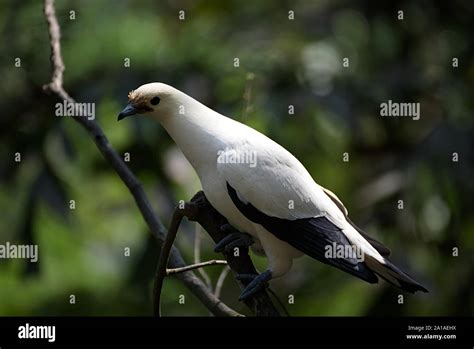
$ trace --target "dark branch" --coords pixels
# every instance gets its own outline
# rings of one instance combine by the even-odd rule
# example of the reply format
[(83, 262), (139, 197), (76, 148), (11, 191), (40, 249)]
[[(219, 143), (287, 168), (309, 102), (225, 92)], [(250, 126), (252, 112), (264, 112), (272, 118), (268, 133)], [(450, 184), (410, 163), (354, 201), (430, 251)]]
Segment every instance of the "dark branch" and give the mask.
[[(187, 217), (189, 220), (197, 222), (205, 229), (216, 243), (225, 237), (227, 233), (223, 232), (221, 226), (228, 224), (226, 219), (213, 208), (201, 190), (193, 197), (189, 203), (185, 203), (184, 209), (176, 208), (172, 220), (169, 231), (162, 249), (155, 277), (154, 298), (154, 310), (155, 316), (160, 316), (160, 302), (163, 280), (166, 274), (167, 260), (169, 251), (173, 244), (181, 221), (183, 217)], [(279, 313), (265, 290), (262, 290), (251, 299), (246, 301), (246, 305), (253, 311), (256, 316), (279, 316)], [(239, 256), (235, 256), (231, 253), (224, 253), (227, 263), (234, 274), (256, 274), (257, 272), (248, 254), (248, 250), (242, 250)], [(238, 281), (242, 290), (247, 285)]]
[(186, 267), (176, 268), (166, 269), (166, 276), (170, 276), (173, 275), (187, 271), (201, 268), (209, 266), (222, 265), (227, 265), (227, 261), (223, 260), (218, 260), (212, 259), (214, 260), (210, 260), (203, 262), (197, 263), (190, 265), (184, 266)]
[(153, 306), (154, 315), (160, 317), (161, 315), (161, 294), (163, 282), (164, 278), (166, 274), (166, 270), (168, 263), (170, 252), (177, 234), (180, 224), (184, 216), (184, 209), (175, 208), (169, 230), (164, 243), (162, 247), (155, 276)]
[[(163, 245), (161, 251), (155, 276), (153, 308), (155, 316), (160, 317), (161, 315), (161, 295), (164, 278), (167, 274), (167, 268), (169, 256), (181, 222), (184, 217), (195, 217), (197, 208), (195, 204), (191, 203), (185, 203), (185, 205), (182, 209), (178, 207), (175, 209), (167, 236)], [(171, 270), (178, 270), (177, 273), (184, 272), (186, 268), (192, 268), (196, 265), (192, 265), (179, 268), (175, 268)], [(233, 313), (229, 313), (230, 316), (242, 316), (242, 315), (232, 310)]]
[[(87, 131), (99, 150), (123, 181), (133, 196), (138, 207), (152, 234), (155, 238), (160, 248), (165, 240), (166, 230), (162, 223), (157, 218), (152, 209), (149, 201), (142, 187), (139, 182), (117, 153), (111, 146), (106, 136), (98, 124), (93, 120), (89, 120), (84, 117), (76, 117), (73, 119), (83, 126)], [(65, 69), (61, 53), (60, 34), (60, 29), (55, 12), (54, 4), (54, 0), (44, 0), (44, 14), (47, 22), (50, 40), (51, 54), (51, 61), (53, 70), (51, 82), (44, 86), (45, 91), (52, 93), (62, 100), (66, 100), (70, 103), (75, 103), (75, 101), (66, 91), (63, 86), (63, 73)], [(184, 282), (188, 289), (216, 316), (233, 316), (235, 312), (220, 301), (192, 271), (188, 271), (177, 275), (180, 280)], [(170, 267), (177, 268), (185, 266), (184, 261), (179, 252), (176, 248), (172, 247), (169, 258), (169, 263)]]
[[(198, 222), (208, 233), (216, 244), (228, 234), (220, 230), (224, 224), (228, 224), (227, 220), (219, 213), (212, 206), (207, 199), (201, 190), (192, 198), (191, 202), (194, 206), (193, 211), (193, 216), (186, 215), (189, 220)], [(264, 289), (256, 294), (253, 298), (245, 302), (252, 310), (256, 316), (279, 316), (279, 313)], [(240, 256), (236, 257), (231, 253), (224, 253), (224, 257), (234, 274), (256, 274), (257, 272), (248, 254), (248, 249), (245, 251), (241, 250)], [(238, 281), (242, 290), (247, 285)]]

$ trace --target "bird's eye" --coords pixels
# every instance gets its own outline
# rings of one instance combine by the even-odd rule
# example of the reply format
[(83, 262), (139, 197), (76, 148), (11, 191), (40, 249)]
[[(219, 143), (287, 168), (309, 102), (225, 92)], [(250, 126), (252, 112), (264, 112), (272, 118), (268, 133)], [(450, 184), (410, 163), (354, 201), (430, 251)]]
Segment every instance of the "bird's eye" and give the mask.
[(153, 97), (150, 101), (150, 102), (152, 105), (156, 105), (160, 102), (160, 98), (157, 96)]

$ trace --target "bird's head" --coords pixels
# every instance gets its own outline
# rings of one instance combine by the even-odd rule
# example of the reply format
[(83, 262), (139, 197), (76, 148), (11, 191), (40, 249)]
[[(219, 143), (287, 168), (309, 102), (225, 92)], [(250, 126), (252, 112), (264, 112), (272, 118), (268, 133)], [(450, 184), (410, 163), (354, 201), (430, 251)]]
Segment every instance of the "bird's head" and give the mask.
[(179, 107), (182, 93), (171, 86), (161, 83), (150, 83), (141, 86), (135, 90), (130, 91), (128, 95), (128, 105), (122, 110), (118, 116), (118, 120), (121, 120), (127, 117), (138, 114), (143, 114), (147, 116), (151, 116), (158, 119), (165, 117), (174, 113)]

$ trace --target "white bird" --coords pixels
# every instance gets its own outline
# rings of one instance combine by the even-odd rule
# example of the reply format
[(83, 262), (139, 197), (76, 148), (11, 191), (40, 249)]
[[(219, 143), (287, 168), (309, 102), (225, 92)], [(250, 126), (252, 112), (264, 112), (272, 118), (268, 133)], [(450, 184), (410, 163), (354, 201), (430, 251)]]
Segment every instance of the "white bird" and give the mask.
[[(178, 145), (199, 176), (204, 193), (214, 208), (227, 219), (231, 226), (242, 232), (230, 234), (216, 246), (217, 252), (250, 245), (255, 252), (264, 253), (268, 260), (268, 269), (259, 275), (239, 275), (239, 279), (250, 281), (239, 298), (246, 299), (268, 285), (269, 280), (282, 276), (290, 270), (293, 259), (306, 254), (322, 262), (336, 267), (370, 283), (378, 283), (378, 275), (390, 283), (408, 292), (422, 291), (427, 292), (425, 288), (389, 261), (390, 250), (355, 226), (349, 219), (347, 210), (335, 194), (317, 184), (302, 164), (287, 150), (261, 133), (241, 123), (218, 113), (177, 89), (162, 83), (148, 83), (129, 93), (129, 103), (119, 115), (118, 120), (137, 114), (143, 114), (159, 122)], [(362, 259), (350, 251), (362, 251)]]

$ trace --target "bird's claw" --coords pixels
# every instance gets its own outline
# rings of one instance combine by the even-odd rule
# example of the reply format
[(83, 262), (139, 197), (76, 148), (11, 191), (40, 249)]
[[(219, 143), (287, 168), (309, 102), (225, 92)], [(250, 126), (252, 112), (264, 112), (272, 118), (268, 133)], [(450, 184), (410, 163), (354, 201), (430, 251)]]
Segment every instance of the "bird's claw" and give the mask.
[(254, 242), (252, 237), (248, 234), (239, 232), (229, 225), (227, 224), (223, 226), (222, 225), (221, 230), (226, 231), (233, 231), (217, 243), (214, 249), (215, 252), (223, 252), (230, 253), (234, 248), (239, 247), (247, 248), (251, 246)]
[(240, 274), (236, 275), (236, 279), (246, 282), (250, 281), (242, 292), (239, 298), (240, 301), (244, 301), (250, 298), (258, 292), (268, 287), (269, 286), (268, 282), (272, 279), (272, 273), (268, 270), (258, 275), (256, 274)]

